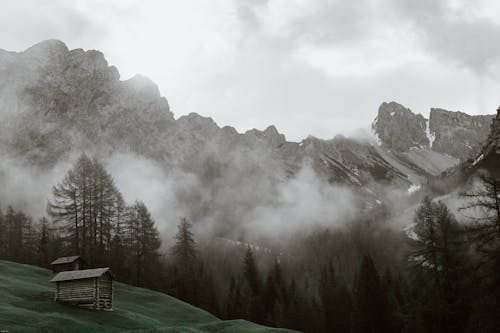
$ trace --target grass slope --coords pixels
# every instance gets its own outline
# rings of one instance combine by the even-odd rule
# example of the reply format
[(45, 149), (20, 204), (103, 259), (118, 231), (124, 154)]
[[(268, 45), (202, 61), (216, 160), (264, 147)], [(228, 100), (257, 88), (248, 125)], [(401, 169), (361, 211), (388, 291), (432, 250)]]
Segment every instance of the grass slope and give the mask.
[(49, 281), (52, 275), (49, 270), (33, 266), (4, 261), (0, 261), (0, 332), (138, 332), (159, 333), (182, 332), (202, 333), (207, 332), (232, 332), (265, 333), (292, 332), (284, 329), (273, 329), (242, 320), (222, 321), (209, 313), (162, 293), (135, 287), (120, 283), (114, 283), (114, 312), (96, 311), (63, 305), (53, 301), (54, 295), (53, 285)]

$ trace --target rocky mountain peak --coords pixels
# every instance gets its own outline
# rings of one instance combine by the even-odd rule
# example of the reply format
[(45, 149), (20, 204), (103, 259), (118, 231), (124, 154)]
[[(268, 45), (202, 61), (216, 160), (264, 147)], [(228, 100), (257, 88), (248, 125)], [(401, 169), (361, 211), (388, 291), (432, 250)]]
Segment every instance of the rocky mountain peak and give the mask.
[(438, 108), (431, 108), (430, 115), (428, 120), (420, 114), (416, 114), (402, 105), (395, 102), (381, 104), (378, 115), (372, 125), (375, 134), (383, 147), (399, 153), (406, 153), (415, 148), (425, 148), (463, 161), (477, 155), (488, 136), (492, 115), (478, 115), (472, 116), (459, 111), (450, 111)]
[(478, 155), (472, 163), (472, 166), (484, 166), (496, 173), (500, 175), (499, 160), (500, 162), (500, 106), (497, 110), (497, 115), (492, 120), (490, 126), (490, 130), (488, 138), (485, 144), (482, 149)]
[(273, 125), (272, 125), (267, 127), (264, 131), (262, 131), (255, 129), (249, 130), (245, 132), (245, 136), (250, 136), (265, 140), (267, 142), (273, 147), (276, 147), (286, 142), (286, 139), (284, 134), (279, 133), (275, 126)]
[(53, 39), (49, 39), (51, 40), (46, 40), (36, 44), (30, 47), (23, 52), (23, 56), (28, 57), (44, 60), (48, 59), (55, 56), (67, 53), (69, 50), (65, 43), (59, 40)]
[(160, 90), (156, 83), (155, 83), (149, 78), (145, 76), (141, 75), (136, 75), (131, 78), (123, 82), (138, 94), (145, 96), (149, 98), (161, 98)]
[(404, 152), (413, 147), (420, 147), (429, 146), (430, 141), (426, 134), (426, 120), (422, 115), (413, 113), (411, 110), (398, 103), (394, 102), (386, 103), (385, 102), (380, 105), (377, 117), (371, 126), (384, 147), (399, 152)]
[(433, 134), (435, 139), (432, 146), (432, 150), (453, 156), (462, 160), (465, 160), (476, 155), (488, 137), (489, 129), (493, 116), (489, 115), (478, 115), (472, 116), (462, 112), (456, 111), (450, 111), (437, 108), (432, 108), (430, 112), (429, 123), (429, 130)]

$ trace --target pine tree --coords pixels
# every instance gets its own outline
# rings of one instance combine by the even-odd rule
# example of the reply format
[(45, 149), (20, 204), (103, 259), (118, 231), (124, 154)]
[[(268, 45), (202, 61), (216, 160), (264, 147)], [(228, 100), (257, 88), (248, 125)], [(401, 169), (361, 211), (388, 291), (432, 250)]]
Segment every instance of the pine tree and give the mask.
[(5, 216), (6, 236), (6, 259), (14, 261), (22, 261), (22, 255), (23, 247), (22, 249), (23, 239), (23, 230), (24, 216), (21, 212), (17, 212), (9, 205)]
[(244, 269), (243, 274), (246, 282), (247, 282), (250, 289), (253, 295), (258, 295), (261, 287), (260, 282), (258, 270), (256, 265), (254, 256), (252, 248), (247, 246), (247, 250), (245, 254), (244, 261)]
[(323, 268), (320, 276), (319, 287), (319, 293), (322, 305), (324, 329), (325, 332), (351, 332), (352, 303), (350, 294), (344, 282), (340, 280), (338, 281), (331, 261), (327, 266)]
[(186, 218), (182, 218), (178, 226), (178, 231), (175, 237), (176, 241), (175, 245), (172, 248), (172, 252), (174, 256), (174, 263), (176, 291), (177, 297), (196, 305), (199, 300), (198, 286), (199, 280), (196, 271), (199, 265), (197, 256), (196, 245), (192, 231), (191, 232), (192, 225)]
[(246, 315), (244, 305), (244, 301), (241, 289), (241, 281), (233, 276), (231, 276), (228, 293), (225, 305), (224, 314), (226, 319), (240, 319), (245, 318)]
[(5, 260), (6, 256), (7, 234), (7, 229), (4, 216), (2, 211), (0, 207), (0, 258)]
[(354, 327), (356, 332), (372, 332), (374, 333), (391, 332), (391, 327), (387, 296), (381, 282), (380, 278), (373, 262), (370, 256), (363, 256), (355, 286), (355, 304), (356, 310), (355, 314)]
[(192, 225), (186, 218), (182, 218), (178, 226), (178, 231), (175, 237), (177, 243), (173, 246), (172, 251), (175, 257), (176, 265), (187, 271), (194, 272), (194, 265), (197, 259), (196, 245), (192, 231), (191, 232)]
[(262, 297), (262, 304), (264, 317), (263, 319), (267, 326), (268, 325), (279, 327), (284, 325), (284, 313), (287, 301), (287, 297), (285, 283), (283, 279), (282, 271), (280, 263), (277, 260), (267, 277)]
[(133, 258), (133, 264), (135, 268), (134, 277), (134, 283), (139, 286), (150, 285), (155, 283), (154, 273), (158, 266), (159, 253), (158, 253), (161, 243), (158, 232), (155, 226), (151, 215), (143, 202), (137, 201), (132, 207), (128, 223), (131, 234), (130, 244), (131, 254)]
[(39, 222), (40, 235), (39, 239), (38, 250), (39, 257), (38, 264), (43, 267), (48, 267), (50, 260), (50, 246), (51, 238), (50, 240), (48, 220), (44, 216)]
[(252, 249), (248, 246), (243, 261), (243, 276), (244, 284), (243, 293), (244, 297), (248, 300), (247, 307), (247, 315), (250, 320), (255, 322), (262, 323), (263, 321), (264, 315), (262, 312), (261, 293), (261, 283), (259, 274)]

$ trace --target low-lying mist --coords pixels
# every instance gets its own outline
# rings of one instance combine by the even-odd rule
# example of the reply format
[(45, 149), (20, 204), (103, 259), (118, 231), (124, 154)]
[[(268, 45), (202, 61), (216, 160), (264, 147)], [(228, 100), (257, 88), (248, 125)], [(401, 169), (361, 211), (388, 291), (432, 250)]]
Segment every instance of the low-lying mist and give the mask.
[[(126, 202), (130, 204), (137, 200), (143, 200), (150, 210), (166, 245), (173, 241), (177, 225), (182, 216), (193, 221), (195, 236), (200, 239), (209, 239), (213, 237), (225, 237), (242, 240), (286, 240), (295, 234), (309, 232), (316, 227), (337, 228), (353, 220), (358, 212), (356, 194), (347, 187), (329, 184), (318, 176), (308, 162), (304, 163), (297, 172), (290, 175), (283, 167), (257, 153), (249, 154), (233, 152), (230, 158), (219, 159), (220, 154), (210, 152), (198, 157), (187, 170), (177, 167), (169, 169), (157, 162), (132, 153), (116, 153), (102, 160), (113, 177)], [(75, 152), (49, 169), (28, 166), (17, 159), (4, 157), (0, 162), (0, 206), (5, 209), (9, 205), (27, 212), (36, 219), (46, 215), (46, 205), (51, 196), (52, 187), (61, 181), (80, 154)]]

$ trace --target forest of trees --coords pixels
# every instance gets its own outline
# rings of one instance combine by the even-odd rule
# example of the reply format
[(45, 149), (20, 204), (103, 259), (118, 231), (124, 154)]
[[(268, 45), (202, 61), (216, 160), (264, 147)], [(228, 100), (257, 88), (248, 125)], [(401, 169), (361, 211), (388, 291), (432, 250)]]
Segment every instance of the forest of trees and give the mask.
[(169, 248), (162, 247), (158, 231), (146, 206), (140, 200), (128, 206), (124, 201), (111, 176), (99, 161), (82, 155), (60, 183), (54, 186), (53, 194), (49, 201), (47, 217), (36, 221), (26, 214), (9, 207), (0, 213), (0, 259), (29, 263), (46, 267), (57, 256), (81, 254), (91, 267), (110, 266), (120, 281), (165, 292), (211, 312), (223, 319), (243, 318), (265, 325), (290, 328), (306, 332), (499, 332), (500, 325), (500, 180), (486, 173), (480, 174), (480, 184), (475, 191), (462, 194), (468, 203), (462, 209), (470, 219), (467, 223), (460, 223), (444, 203), (425, 196), (416, 211), (411, 232), (398, 232), (384, 224), (388, 211), (375, 213), (345, 228), (336, 230), (317, 230), (297, 238), (284, 249), (263, 252), (257, 247), (242, 242), (237, 245), (216, 241), (198, 241), (191, 221), (181, 217), (176, 235), (167, 235), (175, 244)]

